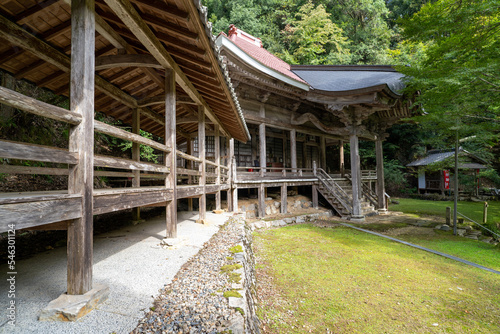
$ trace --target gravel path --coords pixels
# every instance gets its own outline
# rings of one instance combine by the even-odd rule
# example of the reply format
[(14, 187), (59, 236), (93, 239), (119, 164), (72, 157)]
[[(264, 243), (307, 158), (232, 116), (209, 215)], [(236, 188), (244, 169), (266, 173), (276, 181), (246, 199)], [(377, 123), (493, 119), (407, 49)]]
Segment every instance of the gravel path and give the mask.
[[(149, 219), (138, 225), (125, 225), (118, 229), (94, 237), (94, 283), (106, 284), (110, 289), (110, 297), (87, 315), (75, 322), (62, 322), (38, 321), (39, 312), (50, 302), (66, 291), (66, 247), (56, 248), (17, 262), (16, 292), (17, 320), (15, 327), (7, 324), (6, 319), (7, 310), (6, 306), (8, 286), (6, 279), (0, 281), (0, 333), (37, 333), (80, 333), (85, 334), (96, 333), (112, 333), (123, 334), (131, 332), (153, 304), (154, 299), (165, 286), (171, 282), (180, 283), (175, 276), (184, 265), (197, 254), (226, 221), (230, 215), (226, 213), (218, 215), (207, 212), (207, 224), (203, 225), (195, 223), (199, 216), (194, 212), (178, 212), (178, 238), (168, 241), (176, 244), (164, 249), (160, 244), (165, 234), (165, 217), (161, 216)], [(190, 289), (193, 299), (197, 289), (200, 295), (206, 289), (201, 280), (206, 275), (210, 275), (210, 271), (204, 272), (200, 270), (200, 274), (192, 279), (197, 284), (187, 282), (182, 289)], [(8, 272), (6, 261), (0, 264), (0, 271), (4, 273)], [(221, 240), (220, 249), (226, 251), (228, 247)], [(214, 276), (218, 275), (220, 268), (214, 267)], [(226, 232), (227, 243), (229, 246), (231, 241)], [(219, 253), (217, 259), (226, 259)], [(204, 256), (210, 260), (211, 252)], [(205, 313), (211, 311), (207, 304)], [(224, 298), (220, 297), (221, 305)], [(194, 260), (190, 263), (196, 264)]]
[(177, 274), (171, 283), (165, 286), (155, 300), (154, 305), (132, 333), (220, 333), (230, 328), (232, 323), (238, 316), (236, 309), (229, 308), (227, 298), (223, 297), (224, 291), (231, 290), (231, 284), (228, 280), (228, 276), (220, 272), (223, 265), (236, 263), (233, 259), (233, 254), (228, 250), (239, 242), (238, 232), (240, 231), (236, 223), (231, 218), (190, 261), (185, 264)]

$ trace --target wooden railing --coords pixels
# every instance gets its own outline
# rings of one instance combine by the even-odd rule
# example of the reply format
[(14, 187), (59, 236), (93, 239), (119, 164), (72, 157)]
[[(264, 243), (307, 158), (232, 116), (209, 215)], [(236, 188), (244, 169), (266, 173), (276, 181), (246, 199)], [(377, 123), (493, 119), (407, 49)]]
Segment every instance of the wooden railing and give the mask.
[(343, 188), (338, 185), (323, 169), (319, 168), (316, 171), (316, 175), (318, 179), (329, 192), (329, 193), (335, 197), (336, 201), (346, 209), (351, 214), (353, 210), (352, 205), (352, 201), (349, 195), (345, 192)]
[(300, 179), (306, 177), (314, 177), (313, 170), (312, 168), (296, 168), (274, 167), (236, 167), (236, 175), (233, 175), (233, 179), (240, 181), (262, 179), (291, 179), (289, 180)]

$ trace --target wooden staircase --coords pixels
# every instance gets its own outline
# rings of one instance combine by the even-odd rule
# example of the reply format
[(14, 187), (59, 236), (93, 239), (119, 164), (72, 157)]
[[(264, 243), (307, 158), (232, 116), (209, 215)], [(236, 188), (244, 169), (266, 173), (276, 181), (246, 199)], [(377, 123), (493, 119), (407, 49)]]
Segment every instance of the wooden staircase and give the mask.
[[(347, 218), (351, 216), (353, 211), (352, 204), (352, 182), (347, 178), (336, 178), (334, 179), (323, 170), (318, 168), (316, 175), (319, 181), (318, 190), (325, 199), (342, 218)], [(372, 204), (370, 199), (361, 198), (361, 210), (363, 215), (369, 215), (376, 214), (375, 208)]]

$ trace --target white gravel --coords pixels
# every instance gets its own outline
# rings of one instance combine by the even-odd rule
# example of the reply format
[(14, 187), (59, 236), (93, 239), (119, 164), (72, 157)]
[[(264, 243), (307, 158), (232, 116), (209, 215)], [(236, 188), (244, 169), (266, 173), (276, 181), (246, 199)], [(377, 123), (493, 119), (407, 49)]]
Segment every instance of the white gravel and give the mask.
[[(16, 327), (7, 324), (6, 311), (8, 300), (7, 296), (8, 286), (5, 278), (0, 281), (0, 333), (128, 333), (136, 327), (139, 321), (152, 305), (154, 298), (165, 285), (170, 283), (183, 264), (194, 256), (228, 218), (229, 214), (219, 214), (207, 213), (207, 225), (195, 224), (198, 215), (191, 212), (178, 212), (178, 238), (173, 241), (174, 246), (167, 249), (158, 246), (165, 235), (165, 217), (157, 217), (135, 226), (126, 226), (118, 230), (99, 235), (94, 240), (94, 283), (102, 283), (110, 288), (110, 297), (95, 310), (76, 322), (41, 322), (37, 320), (40, 312), (50, 302), (66, 291), (66, 247), (54, 249), (17, 262), (16, 301), (17, 306)], [(0, 272), (8, 273), (6, 263), (1, 263)]]

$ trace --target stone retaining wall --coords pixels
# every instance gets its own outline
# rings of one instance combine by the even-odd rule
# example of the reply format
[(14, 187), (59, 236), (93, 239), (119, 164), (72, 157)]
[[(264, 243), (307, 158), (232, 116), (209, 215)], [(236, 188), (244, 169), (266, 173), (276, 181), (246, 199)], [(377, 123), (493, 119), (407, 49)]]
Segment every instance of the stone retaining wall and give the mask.
[(235, 221), (240, 227), (240, 242), (238, 245), (242, 247), (242, 251), (234, 254), (235, 260), (243, 266), (235, 272), (241, 273), (241, 282), (237, 284), (233, 284), (233, 288), (241, 294), (242, 298), (232, 297), (228, 298), (230, 307), (241, 309), (244, 317), (244, 323), (234, 324), (230, 327), (233, 333), (239, 333), (256, 334), (260, 333), (260, 322), (256, 313), (257, 308), (256, 301), (256, 288), (255, 259), (252, 247), (252, 242), (253, 238), (252, 233), (255, 229), (278, 227), (296, 224), (311, 222), (322, 219), (327, 219), (331, 217), (331, 212), (327, 212), (315, 213), (268, 221), (262, 220), (251, 222), (246, 222), (242, 215), (235, 216)]

